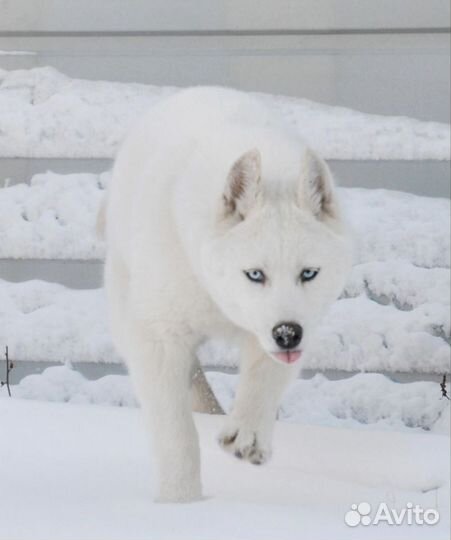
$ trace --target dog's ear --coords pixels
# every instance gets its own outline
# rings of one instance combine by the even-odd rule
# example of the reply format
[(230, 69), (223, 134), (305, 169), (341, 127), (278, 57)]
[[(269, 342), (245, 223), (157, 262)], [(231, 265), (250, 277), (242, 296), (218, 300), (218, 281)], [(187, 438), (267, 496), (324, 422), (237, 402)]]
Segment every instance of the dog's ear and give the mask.
[(240, 219), (243, 220), (259, 199), (261, 195), (261, 187), (260, 183), (261, 173), (261, 158), (260, 153), (257, 149), (253, 149), (242, 155), (232, 166), (228, 175), (223, 197), (224, 216), (230, 216), (234, 215)]
[(336, 197), (332, 175), (327, 164), (311, 150), (307, 149), (304, 153), (301, 166), (301, 172), (298, 189), (298, 203), (303, 208), (308, 207), (319, 220), (323, 220), (327, 218), (338, 218), (338, 207), (336, 201)]

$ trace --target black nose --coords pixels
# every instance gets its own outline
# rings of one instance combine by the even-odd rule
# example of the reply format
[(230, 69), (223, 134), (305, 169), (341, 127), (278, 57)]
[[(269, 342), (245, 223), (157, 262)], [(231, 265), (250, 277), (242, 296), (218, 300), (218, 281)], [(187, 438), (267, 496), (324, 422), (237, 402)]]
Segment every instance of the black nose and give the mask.
[(303, 332), (302, 328), (299, 324), (290, 322), (283, 322), (273, 327), (272, 334), (273, 338), (279, 347), (283, 349), (291, 349), (296, 347), (301, 341)]

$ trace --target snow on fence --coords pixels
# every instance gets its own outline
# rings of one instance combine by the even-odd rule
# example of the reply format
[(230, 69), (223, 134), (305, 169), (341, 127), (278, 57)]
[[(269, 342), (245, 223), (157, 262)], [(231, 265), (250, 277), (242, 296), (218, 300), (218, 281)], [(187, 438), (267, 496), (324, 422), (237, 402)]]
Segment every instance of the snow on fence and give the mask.
[[(355, 265), (342, 298), (335, 305), (319, 330), (318, 344), (304, 367), (315, 369), (411, 371), (421, 373), (440, 373), (449, 371), (450, 312), (449, 307), (449, 282), (450, 240), (445, 232), (450, 226), (450, 201), (390, 191), (341, 188), (340, 195), (355, 235)], [(19, 184), (0, 190), (0, 258), (73, 259), (97, 260), (103, 258), (103, 245), (95, 237), (96, 214), (110, 175), (76, 174), (67, 176), (48, 173), (33, 178), (30, 184)], [(11, 358), (30, 361), (118, 362), (108, 335), (102, 290), (71, 290), (56, 284), (34, 281), (15, 284), (3, 281), (0, 285), (0, 344), (9, 345)], [(199, 353), (208, 366), (231, 367), (238, 365), (237, 352), (223, 344), (211, 343)]]
[[(363, 293), (355, 297), (343, 298), (336, 302), (320, 327), (315, 345), (311, 353), (302, 363), (305, 368), (324, 370), (329, 369), (342, 370), (350, 372), (369, 371), (432, 373), (441, 374), (449, 371), (449, 306), (446, 301), (424, 303), (415, 308), (405, 310), (397, 309), (393, 304), (381, 305)], [(116, 363), (120, 361), (113, 349), (108, 332), (103, 290), (70, 290), (61, 285), (35, 280), (21, 283), (0, 282), (0, 344), (8, 344), (11, 360), (62, 362), (60, 361)], [(199, 349), (199, 356), (205, 367), (232, 368), (237, 366), (239, 360), (237, 350), (228, 344), (217, 341), (209, 341)]]
[[(30, 184), (17, 184), (0, 190), (0, 259), (11, 258), (22, 259), (99, 259), (103, 257), (103, 245), (96, 239), (95, 224), (97, 211), (109, 178), (109, 173), (61, 175), (49, 172), (32, 177)], [(369, 190), (361, 188), (340, 188), (342, 206), (347, 214), (356, 239), (356, 263), (375, 261), (405, 260), (415, 267), (433, 268), (437, 267), (448, 268), (450, 263), (450, 239), (444, 232), (450, 229), (450, 203), (447, 199), (423, 197), (405, 193), (383, 190)]]
[[(177, 91), (176, 88), (72, 79), (51, 68), (36, 69), (10, 72), (0, 69), (0, 109), (1, 123), (0, 156), (85, 158), (90, 157), (113, 157), (124, 134), (133, 122), (162, 98)], [(450, 126), (437, 122), (425, 122), (409, 118), (372, 115), (341, 107), (334, 107), (298, 98), (256, 94), (263, 101), (299, 133), (302, 137), (326, 159), (388, 160), (450, 160)]]
[[(355, 265), (341, 300), (337, 301), (320, 329), (316, 347), (305, 363), (305, 368), (356, 371), (364, 370), (439, 373), (449, 372), (449, 347), (450, 333), (449, 283), (450, 239), (444, 232), (450, 225), (450, 205), (448, 200), (422, 197), (393, 191), (340, 188), (340, 196), (355, 236)], [(0, 258), (99, 260), (103, 258), (104, 245), (94, 236), (97, 210), (109, 179), (109, 173), (61, 175), (48, 173), (35, 176), (29, 184), (19, 184), (0, 189)], [(0, 345), (8, 344), (11, 358), (28, 361), (118, 362), (108, 333), (102, 290), (70, 290), (58, 284), (35, 281), (14, 284), (0, 280)], [(238, 362), (237, 351), (224, 344), (213, 342), (200, 349), (200, 357), (207, 366), (234, 368)]]
[[(422, 197), (392, 191), (342, 188), (342, 200), (356, 235), (356, 263), (343, 296), (335, 305), (319, 330), (318, 345), (304, 366), (313, 369), (400, 371), (422, 373), (449, 372), (449, 241), (450, 209), (448, 200)], [(0, 156), (84, 158), (112, 157), (129, 125), (147, 108), (177, 89), (168, 87), (87, 81), (70, 78), (51, 68), (10, 72), (0, 71)], [(34, 176), (29, 184), (6, 185), (0, 192), (0, 261), (24, 260), (33, 268), (33, 260), (99, 262), (103, 257), (104, 246), (95, 238), (94, 226), (97, 210), (109, 178), (109, 173), (63, 175), (48, 172)], [(119, 361), (113, 350), (108, 332), (102, 290), (71, 290), (54, 283), (31, 281), (16, 284), (0, 280), (0, 347), (8, 344), (12, 360), (114, 363)], [(370, 115), (300, 99), (257, 94), (328, 159), (450, 160), (450, 125), (404, 118)], [(203, 364), (223, 368), (237, 366), (237, 351), (223, 343), (209, 342), (198, 351)]]

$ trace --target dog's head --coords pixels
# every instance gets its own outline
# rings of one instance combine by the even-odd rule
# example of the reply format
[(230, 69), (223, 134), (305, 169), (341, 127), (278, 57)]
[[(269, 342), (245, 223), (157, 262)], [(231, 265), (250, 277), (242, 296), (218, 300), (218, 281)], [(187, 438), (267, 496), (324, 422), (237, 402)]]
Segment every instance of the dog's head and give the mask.
[(341, 292), (350, 266), (350, 245), (341, 219), (331, 174), (325, 162), (308, 150), (300, 157), (297, 177), (279, 183), (274, 178), (265, 182), (259, 150), (251, 150), (239, 158), (230, 169), (219, 210), (217, 234), (204, 246), (202, 261), (204, 278), (210, 294), (224, 314), (234, 323), (257, 337), (263, 349), (276, 360), (288, 364), (296, 362), (308, 345), (313, 330), (326, 310)]

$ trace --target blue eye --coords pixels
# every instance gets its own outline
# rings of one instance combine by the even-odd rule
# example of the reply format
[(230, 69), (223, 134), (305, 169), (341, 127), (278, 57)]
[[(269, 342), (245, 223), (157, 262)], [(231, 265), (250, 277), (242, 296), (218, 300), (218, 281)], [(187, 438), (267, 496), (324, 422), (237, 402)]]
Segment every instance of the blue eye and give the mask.
[(319, 269), (313, 268), (307, 268), (303, 269), (300, 275), (301, 282), (305, 282), (313, 280), (318, 274), (319, 273)]
[(261, 283), (261, 284), (265, 283), (266, 279), (266, 277), (262, 270), (256, 269), (252, 269), (250, 270), (245, 270), (244, 272), (247, 278), (251, 281), (257, 283)]

